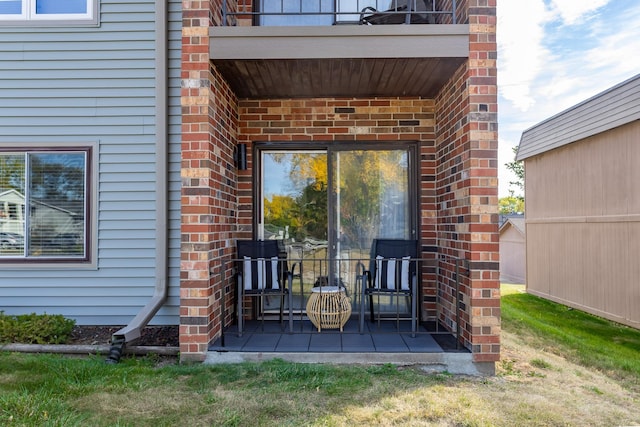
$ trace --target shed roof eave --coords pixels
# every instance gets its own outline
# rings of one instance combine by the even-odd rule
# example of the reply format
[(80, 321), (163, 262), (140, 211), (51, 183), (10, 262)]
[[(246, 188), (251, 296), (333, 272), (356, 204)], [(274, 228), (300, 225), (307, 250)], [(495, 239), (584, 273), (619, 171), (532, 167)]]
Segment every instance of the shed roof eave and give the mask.
[(630, 78), (541, 122), (523, 131), (516, 156), (518, 162), (534, 156), (584, 139), (597, 134), (632, 122), (640, 119), (640, 74)]

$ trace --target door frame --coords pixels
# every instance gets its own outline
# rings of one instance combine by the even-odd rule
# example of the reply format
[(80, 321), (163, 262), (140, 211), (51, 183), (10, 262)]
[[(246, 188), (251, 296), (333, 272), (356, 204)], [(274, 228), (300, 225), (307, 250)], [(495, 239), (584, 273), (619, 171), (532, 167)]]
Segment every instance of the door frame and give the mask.
[[(253, 142), (252, 147), (252, 157), (253, 161), (252, 180), (253, 193), (252, 198), (253, 209), (252, 218), (252, 234), (257, 240), (259, 229), (259, 222), (262, 216), (263, 208), (262, 185), (261, 179), (262, 175), (262, 151), (327, 151), (327, 169), (331, 168), (331, 156), (334, 151), (389, 150), (405, 149), (408, 154), (408, 190), (409, 194), (408, 207), (410, 214), (410, 238), (420, 240), (420, 198), (418, 177), (420, 168), (419, 153), (419, 143), (415, 141), (391, 141), (359, 142), (348, 141), (318, 142), (281, 142)], [(335, 224), (334, 214), (328, 209), (328, 243), (331, 247), (335, 243), (331, 231)], [(332, 188), (332, 175), (329, 171), (328, 176), (329, 189)], [(327, 202), (329, 207), (332, 202), (331, 198), (334, 197), (329, 193)]]

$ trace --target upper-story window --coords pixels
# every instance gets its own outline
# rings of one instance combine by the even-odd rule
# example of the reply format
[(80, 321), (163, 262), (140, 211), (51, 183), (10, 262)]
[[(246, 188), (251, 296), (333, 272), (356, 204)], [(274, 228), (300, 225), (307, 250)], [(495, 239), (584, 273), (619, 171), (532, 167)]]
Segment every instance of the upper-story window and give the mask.
[(3, 148), (0, 152), (0, 263), (18, 263), (25, 262), (52, 263), (69, 262), (76, 263), (89, 261), (89, 200), (90, 164), (91, 149), (87, 147), (61, 147), (42, 150), (23, 151), (19, 149)]
[(4, 23), (21, 23), (33, 21), (42, 22), (65, 22), (92, 23), (97, 21), (97, 0), (0, 0), (0, 21)]
[(259, 25), (264, 26), (293, 26), (332, 25), (334, 22), (334, 14), (335, 9), (334, 0), (290, 0), (276, 1), (262, 0), (260, 6)]
[(360, 13), (367, 8), (385, 10), (394, 0), (266, 0), (261, 0), (258, 5), (259, 19), (258, 24), (264, 26), (300, 26), (331, 25), (342, 23), (357, 22), (360, 17)]

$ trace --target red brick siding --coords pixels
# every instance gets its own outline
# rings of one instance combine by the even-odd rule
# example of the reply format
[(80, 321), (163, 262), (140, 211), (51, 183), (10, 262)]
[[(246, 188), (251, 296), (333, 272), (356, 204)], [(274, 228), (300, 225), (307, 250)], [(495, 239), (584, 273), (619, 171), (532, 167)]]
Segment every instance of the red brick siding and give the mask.
[(441, 253), (466, 260), (459, 266), (462, 274), (456, 275), (454, 262), (441, 265), (443, 273), (441, 279), (448, 288), (441, 294), (443, 321), (455, 318), (455, 287), (456, 277), (461, 281), (462, 309), (459, 326), (467, 348), (473, 350), (475, 362), (498, 361), (500, 348), (499, 257), (497, 214), (497, 102), (495, 20), (495, 0), (469, 0), (470, 56), (468, 65), (459, 71), (437, 97), (437, 165), (438, 241)]
[[(233, 291), (229, 269), (223, 268), (223, 262), (232, 256), (233, 250), (230, 242), (235, 239), (237, 203), (235, 167), (233, 163), (233, 148), (236, 144), (237, 114), (237, 99), (209, 60), (208, 29), (211, 24), (209, 2), (188, 2), (191, 7), (183, 12), (181, 91), (182, 116), (181, 199), (181, 266), (180, 349), (183, 359), (201, 360), (206, 353), (209, 342), (221, 333), (223, 319), (226, 324), (231, 323)], [(226, 310), (221, 305), (223, 293), (228, 296), (225, 300)], [(222, 319), (224, 310), (228, 318)]]

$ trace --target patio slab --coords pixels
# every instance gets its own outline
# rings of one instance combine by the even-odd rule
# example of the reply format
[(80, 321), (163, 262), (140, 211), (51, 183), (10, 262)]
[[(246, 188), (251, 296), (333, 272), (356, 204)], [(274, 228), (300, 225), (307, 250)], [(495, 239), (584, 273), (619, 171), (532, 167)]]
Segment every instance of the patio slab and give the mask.
[[(384, 321), (379, 323), (366, 322), (364, 333), (359, 333), (357, 320), (349, 320), (342, 333), (337, 329), (324, 329), (318, 332), (308, 319), (298, 317), (294, 322), (293, 333), (276, 321), (266, 321), (264, 331), (259, 322), (247, 321), (242, 338), (238, 336), (236, 325), (225, 329), (224, 342), (220, 338), (211, 344), (204, 363), (212, 364), (225, 363), (239, 363), (245, 361), (262, 361), (276, 358), (298, 363), (372, 364), (421, 365), (425, 371), (446, 371), (451, 373), (473, 375), (486, 375), (483, 365), (473, 363), (472, 354), (465, 349), (457, 349), (449, 344), (456, 339), (452, 336), (434, 335), (421, 325), (414, 337), (410, 332), (409, 323), (401, 323), (399, 331), (395, 322)], [(450, 342), (443, 347), (437, 342)]]
[(409, 333), (408, 322), (401, 324), (399, 332), (395, 322), (365, 323), (365, 329), (361, 335), (358, 330), (358, 322), (351, 320), (345, 325), (343, 333), (336, 329), (324, 329), (319, 332), (308, 320), (294, 320), (293, 333), (289, 333), (288, 328), (282, 328), (279, 322), (265, 322), (264, 328), (257, 322), (250, 321), (246, 323), (242, 337), (238, 336), (237, 329), (235, 325), (225, 329), (224, 339), (219, 338), (209, 346), (210, 351), (272, 352), (349, 353), (436, 353), (446, 352), (426, 329), (421, 326), (414, 337)]

